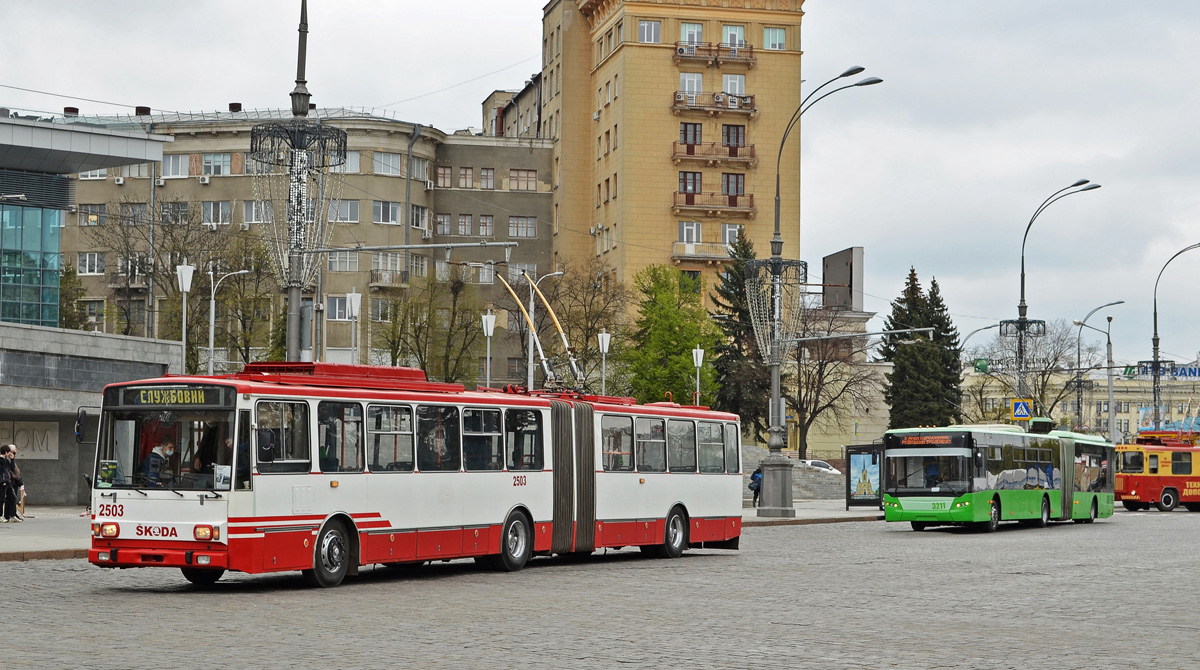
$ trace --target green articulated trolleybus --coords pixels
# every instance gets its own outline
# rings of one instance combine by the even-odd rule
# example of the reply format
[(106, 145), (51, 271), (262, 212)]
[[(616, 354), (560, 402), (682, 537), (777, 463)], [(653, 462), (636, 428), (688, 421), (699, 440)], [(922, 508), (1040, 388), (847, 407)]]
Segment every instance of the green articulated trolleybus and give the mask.
[(1049, 420), (1033, 420), (1030, 432), (1012, 425), (954, 425), (946, 427), (889, 430), (884, 436), (883, 499), (886, 522), (909, 522), (916, 531), (935, 526), (971, 526), (988, 532), (996, 530), (1000, 522), (1013, 520), (1043, 528), (1051, 521), (1086, 523), (1112, 515), (1114, 503), (1114, 446), (1100, 437), (1051, 429)]

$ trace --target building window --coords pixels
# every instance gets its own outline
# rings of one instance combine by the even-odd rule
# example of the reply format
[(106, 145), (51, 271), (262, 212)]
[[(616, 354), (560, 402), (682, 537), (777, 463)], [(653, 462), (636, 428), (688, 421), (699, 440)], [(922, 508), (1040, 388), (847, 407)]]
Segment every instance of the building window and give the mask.
[(188, 222), (188, 202), (167, 202), (161, 204), (161, 221), (165, 224), (183, 224)]
[(78, 206), (78, 222), (80, 226), (91, 226), (104, 225), (106, 221), (106, 204), (82, 204)]
[(98, 169), (79, 173), (79, 180), (89, 180), (106, 179), (107, 173), (107, 169)]
[(272, 201), (249, 201), (244, 201), (244, 223), (265, 223), (272, 220)]
[(451, 181), (451, 172), (452, 168), (449, 166), (436, 166), (436, 186), (439, 188), (450, 188), (452, 184)]
[(618, 145), (618, 128), (617, 124), (614, 124), (612, 132), (612, 149), (617, 149)]
[(472, 234), (473, 216), (469, 214), (460, 214), (458, 220), (457, 235), (464, 236), (468, 236)]
[(610, 179), (606, 178), (604, 182), (604, 201), (606, 202), (610, 199), (611, 195)]
[[(525, 365), (524, 367), (525, 359), (517, 358), (508, 358), (506, 376), (509, 379), (521, 379), (523, 376)], [(514, 319), (510, 319), (510, 323), (514, 321)]]
[(491, 260), (477, 266), (478, 278), (478, 283), (489, 285), (494, 283), (495, 267)]
[(639, 43), (652, 43), (656, 44), (661, 42), (661, 22), (657, 21), (640, 20), (639, 23)]
[(741, 226), (737, 224), (722, 224), (722, 241), (727, 246), (731, 246), (735, 244), (740, 233)]
[(536, 222), (537, 223), (536, 217), (520, 216), (509, 216), (508, 223), (508, 236), (511, 238), (537, 238)]
[(701, 222), (681, 221), (679, 224), (679, 241), (683, 243), (688, 243), (693, 244), (701, 242), (702, 236)]
[(509, 190), (532, 191), (536, 190), (537, 174), (537, 170), (523, 169), (515, 169), (510, 169), (509, 180)]
[(121, 208), (121, 223), (128, 225), (143, 225), (148, 223), (149, 217), (148, 205), (145, 203), (122, 203)]
[(723, 89), (725, 93), (732, 95), (741, 96), (745, 95), (745, 75), (739, 74), (725, 74), (723, 77)]
[(494, 236), (494, 215), (480, 215), (479, 220), (479, 235), (482, 237), (490, 237)]
[(334, 200), (329, 203), (329, 215), (328, 220), (332, 222), (340, 222), (357, 223), (359, 220), (359, 201), (355, 200)]
[(381, 175), (401, 175), (401, 154), (378, 152), (378, 151), (373, 154), (373, 168), (374, 174)]
[(435, 215), (435, 232), (439, 235), (448, 235), (451, 233), (450, 214), (446, 213), (440, 213)]
[(703, 42), (703, 24), (699, 23), (681, 22), (681, 41), (690, 44), (698, 44)]
[(176, 178), (188, 176), (189, 170), (189, 156), (186, 154), (168, 154), (163, 156), (162, 165), (162, 174), (163, 178)]
[(358, 272), (359, 268), (359, 260), (357, 251), (338, 251), (328, 253), (328, 270), (332, 272)]
[(745, 125), (722, 125), (722, 145), (728, 147), (745, 147)]
[(105, 312), (105, 300), (80, 300), (79, 303), (87, 319), (87, 323), (97, 326), (103, 326), (105, 320), (104, 316)]
[(402, 203), (383, 201), (373, 201), (373, 222), (381, 224), (398, 225), (401, 223), (399, 214), (400, 214)]
[(438, 260), (435, 263), (435, 279), (440, 282), (449, 281), (450, 277), (450, 265), (448, 261)]
[(537, 276), (537, 268), (536, 264), (515, 263), (508, 263), (508, 278), (510, 285), (523, 280), (523, 272), (536, 280)]
[(619, 97), (619, 75), (614, 75), (613, 83), (613, 87), (612, 91), (614, 100)]
[[(680, 73), (680, 90), (687, 95), (693, 96), (703, 91), (703, 75), (700, 73)], [(689, 100), (689, 104), (694, 104), (694, 100)]]
[(784, 28), (770, 27), (765, 27), (764, 31), (763, 48), (767, 50), (785, 50), (786, 46), (785, 37), (786, 33)]
[(120, 171), (120, 176), (128, 178), (145, 178), (150, 176), (150, 163), (142, 163), (140, 164), (123, 166)]
[(386, 322), (391, 320), (392, 314), (392, 302), (386, 299), (372, 298), (370, 301), (370, 312), (369, 317), (372, 322)]
[(409, 172), (409, 177), (413, 179), (422, 180), (426, 180), (428, 177), (428, 159), (413, 157), (411, 164), (411, 169)]
[(745, 195), (745, 175), (733, 173), (722, 173), (722, 195)]
[(348, 298), (345, 296), (327, 296), (326, 309), (326, 319), (329, 321), (345, 321), (350, 320)]
[(206, 153), (202, 155), (202, 175), (227, 175), (231, 173), (231, 153)]
[(480, 185), (480, 189), (493, 189), (495, 188), (494, 184), (495, 170), (494, 168), (481, 168), (480, 173), (481, 180)]
[(459, 188), (468, 189), (472, 188), (473, 184), (473, 168), (469, 167), (460, 167), (458, 173), (458, 184)]
[(615, 200), (618, 196), (617, 179), (617, 175), (615, 172), (612, 177), (612, 198)]
[(82, 275), (104, 275), (105, 269), (104, 254), (99, 252), (82, 252), (78, 254), (77, 274)]
[(330, 166), (330, 172), (348, 174), (359, 173), (360, 169), (360, 153), (357, 151), (347, 151), (345, 162), (340, 165)]
[(427, 208), (419, 205), (411, 205), (410, 209), (411, 227), (424, 230), (428, 228), (430, 224), (430, 215)]
[(744, 31), (744, 26), (736, 25), (723, 25), (723, 36), (722, 43), (727, 46), (736, 48), (746, 46)]
[(410, 255), (410, 274), (412, 277), (423, 278), (427, 276), (428, 266), (428, 257), (417, 255)]
[(229, 201), (205, 201), (201, 203), (202, 205), (202, 223), (213, 225), (228, 225), (231, 221), (231, 207), (232, 203)]
[(404, 254), (401, 252), (374, 252), (372, 255), (372, 270), (399, 271), (403, 270)]
[(702, 173), (698, 172), (679, 172), (679, 193), (702, 193)]
[(682, 144), (693, 145), (702, 144), (702, 124), (696, 123), (680, 123), (680, 141)]

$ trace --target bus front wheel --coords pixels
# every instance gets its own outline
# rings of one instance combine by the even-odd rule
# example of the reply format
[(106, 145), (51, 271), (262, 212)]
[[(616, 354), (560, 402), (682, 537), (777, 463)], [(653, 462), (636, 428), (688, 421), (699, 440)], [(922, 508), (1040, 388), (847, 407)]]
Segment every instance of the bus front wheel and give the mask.
[(200, 586), (208, 586), (213, 584), (221, 578), (226, 570), (222, 569), (207, 569), (189, 568), (183, 567), (181, 571), (185, 579), (191, 583)]
[(924, 530), (927, 526), (926, 522), (912, 521), (910, 523), (913, 531), (919, 532)]
[(339, 522), (333, 522), (326, 525), (318, 535), (314, 553), (313, 569), (303, 571), (304, 576), (312, 585), (329, 588), (339, 585), (348, 572), (350, 556), (349, 546), (344, 528)]
[(1164, 489), (1156, 506), (1159, 511), (1165, 512), (1169, 512), (1174, 510), (1178, 504), (1178, 495), (1174, 489)]
[(983, 523), (982, 528), (983, 532), (994, 532), (998, 528), (1001, 517), (1001, 509), (999, 500), (993, 498), (990, 505), (989, 519)]

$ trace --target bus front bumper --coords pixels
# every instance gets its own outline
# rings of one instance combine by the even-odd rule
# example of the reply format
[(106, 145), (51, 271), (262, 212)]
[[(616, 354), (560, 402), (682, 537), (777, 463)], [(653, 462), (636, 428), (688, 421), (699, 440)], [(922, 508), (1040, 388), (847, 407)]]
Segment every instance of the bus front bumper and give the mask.
[(896, 498), (885, 494), (884, 501), (885, 520), (889, 522), (921, 522), (933, 524), (946, 524), (969, 523), (987, 520), (991, 510), (985, 505), (977, 505), (968, 497), (953, 498), (947, 497), (920, 496)]
[(228, 569), (228, 552), (223, 548), (174, 548), (135, 546), (93, 546), (88, 553), (88, 561), (96, 566), (112, 568), (151, 567), (166, 567)]

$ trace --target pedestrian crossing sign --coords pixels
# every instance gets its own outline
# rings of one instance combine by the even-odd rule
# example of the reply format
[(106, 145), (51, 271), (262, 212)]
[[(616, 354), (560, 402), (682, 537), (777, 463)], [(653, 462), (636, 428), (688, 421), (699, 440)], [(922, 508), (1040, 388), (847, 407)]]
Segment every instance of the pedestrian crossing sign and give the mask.
[(1017, 421), (1027, 421), (1032, 419), (1032, 399), (1012, 399), (1011, 416), (1012, 420)]

